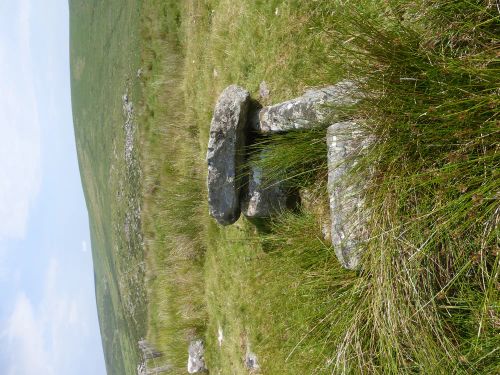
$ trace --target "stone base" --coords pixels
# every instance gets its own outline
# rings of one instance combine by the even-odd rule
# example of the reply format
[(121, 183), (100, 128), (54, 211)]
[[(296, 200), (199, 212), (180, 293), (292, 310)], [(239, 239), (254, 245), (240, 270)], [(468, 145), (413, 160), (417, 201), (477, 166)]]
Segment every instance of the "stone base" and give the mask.
[(285, 209), (287, 201), (287, 196), (281, 182), (270, 185), (264, 185), (262, 179), (262, 170), (256, 166), (250, 170), (247, 190), (241, 203), (242, 211), (245, 216), (251, 218), (267, 218)]

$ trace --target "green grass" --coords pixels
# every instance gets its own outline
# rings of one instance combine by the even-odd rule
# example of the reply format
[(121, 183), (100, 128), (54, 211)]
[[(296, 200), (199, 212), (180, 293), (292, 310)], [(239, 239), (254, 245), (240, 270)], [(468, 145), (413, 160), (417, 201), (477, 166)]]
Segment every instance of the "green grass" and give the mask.
[(178, 47), (177, 34), (172, 31), (178, 28), (178, 6), (160, 1), (154, 1), (144, 5), (142, 17), (142, 39), (149, 42), (143, 45), (142, 65), (146, 67), (142, 78), (144, 95), (141, 114), (142, 164), (144, 176), (143, 193), (144, 198), (143, 223), (147, 268), (147, 282), (149, 307), (147, 336), (164, 355), (162, 361), (173, 366), (177, 373), (185, 373), (187, 361), (187, 349), (191, 340), (204, 336), (206, 317), (204, 298), (203, 264), (205, 247), (204, 220), (200, 219), (207, 211), (197, 151), (196, 128), (187, 124), (183, 111), (185, 100), (182, 88), (182, 59)]
[[(247, 374), (243, 361), (247, 349), (257, 353), (262, 374), (490, 374), (500, 372), (498, 353), (500, 332), (498, 226), (499, 217), (498, 52), (499, 13), (493, 2), (445, 0), (355, 1), (242, 1), (216, 0), (175, 2), (158, 0), (142, 3), (140, 36), (142, 77), (139, 123), (143, 233), (145, 246), (148, 339), (166, 354), (162, 360), (175, 366), (174, 373), (185, 373), (188, 342), (195, 337), (204, 337), (207, 344), (206, 362), (213, 374)], [(369, 236), (360, 271), (343, 270), (322, 230), (329, 221), (326, 175), (325, 128), (262, 138), (250, 149), (266, 156), (248, 161), (262, 167), (269, 183), (284, 179), (290, 188), (299, 189), (303, 207), (268, 221), (253, 222), (242, 218), (230, 227), (219, 227), (207, 216), (205, 156), (212, 110), (220, 91), (233, 82), (248, 88), (256, 99), (260, 82), (266, 80), (272, 94), (261, 103), (267, 105), (301, 94), (305, 88), (332, 84), (344, 78), (356, 80), (365, 95), (355, 108), (341, 108), (342, 116), (354, 116), (376, 139), (348, 178), (354, 182), (371, 172), (366, 191)], [(87, 196), (101, 216), (105, 212), (96, 187)], [(216, 342), (219, 326), (225, 332), (222, 347)], [(98, 162), (81, 170), (95, 172)]]
[[(231, 82), (247, 86), (256, 98), (258, 84), (264, 79), (271, 88), (271, 97), (264, 104), (274, 103), (300, 93), (304, 87), (333, 83), (346, 76), (359, 82), (366, 97), (351, 113), (378, 139), (349, 178), (366, 175), (361, 170), (370, 167), (374, 177), (366, 189), (371, 214), (369, 225), (371, 235), (360, 272), (355, 273), (341, 270), (327, 241), (322, 239), (321, 229), (327, 220), (325, 181), (326, 175), (324, 131), (290, 133), (262, 140), (254, 149), (265, 150), (266, 159), (252, 161), (262, 167), (270, 182), (285, 179), (292, 187), (307, 188), (303, 211), (291, 213), (261, 227), (242, 219), (234, 227), (220, 228), (200, 216), (207, 238), (205, 273), (208, 319), (207, 334), (209, 366), (214, 373), (246, 373), (241, 362), (248, 344), (259, 355), (263, 373), (493, 373), (498, 370), (498, 282), (497, 224), (498, 218), (498, 59), (493, 38), (498, 27), (497, 9), (485, 2), (459, 2), (396, 1), (385, 3), (362, 1), (347, 7), (335, 2), (203, 2), (190, 2), (180, 9), (180, 45), (184, 55), (185, 123), (198, 125), (199, 146), (179, 158), (198, 158), (202, 167), (212, 107), (219, 92)], [(216, 340), (219, 325), (227, 337), (220, 349)]]
[[(499, 20), (497, 9), (480, 2), (401, 3), (398, 10), (383, 13), (383, 18), (368, 18), (362, 10), (346, 13), (353, 39), (346, 52), (358, 56), (357, 73), (368, 77), (365, 88), (369, 96), (359, 111), (379, 140), (364, 162), (376, 170), (367, 195), (372, 211), (370, 227), (373, 239), (369, 244), (362, 276), (370, 281), (375, 293), (368, 318), (373, 324), (372, 330), (383, 344), (372, 358), (366, 358), (366, 367), (374, 371), (384, 362), (383, 372), (390, 373), (433, 370), (437, 373), (494, 373), (500, 367), (495, 353), (498, 346), (498, 288), (494, 286), (498, 278), (498, 198), (494, 197), (500, 185), (497, 173), (500, 159), (498, 153), (498, 54), (493, 43)], [(421, 14), (420, 22), (400, 20), (401, 11)], [(378, 71), (374, 74), (366, 74), (375, 65)], [(353, 355), (363, 353), (350, 349)]]

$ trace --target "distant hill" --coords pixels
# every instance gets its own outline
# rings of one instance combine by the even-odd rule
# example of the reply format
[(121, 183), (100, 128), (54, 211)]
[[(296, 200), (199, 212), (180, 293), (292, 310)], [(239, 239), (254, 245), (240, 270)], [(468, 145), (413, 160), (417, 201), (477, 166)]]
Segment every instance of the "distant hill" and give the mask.
[[(124, 144), (122, 102), (122, 96), (129, 86), (136, 98), (138, 90), (130, 82), (130, 77), (135, 77), (139, 62), (138, 36), (139, 32), (140, 0), (70, 0), (70, 42), (72, 101), (75, 136), (81, 177), (89, 215), (95, 276), (96, 295), (101, 333), (108, 374), (134, 374), (138, 360), (137, 339), (144, 334), (143, 319), (137, 318), (145, 315), (145, 307), (130, 309), (130, 298), (124, 293), (130, 286), (124, 278), (124, 260), (122, 255), (125, 251), (133, 255), (132, 262), (140, 264), (142, 252), (138, 243), (130, 248), (130, 241), (126, 243), (119, 229), (123, 227), (122, 223), (128, 209), (126, 200), (119, 201), (115, 198), (120, 194), (118, 187), (127, 174), (122, 158)], [(136, 185), (123, 188), (127, 195), (139, 193)]]

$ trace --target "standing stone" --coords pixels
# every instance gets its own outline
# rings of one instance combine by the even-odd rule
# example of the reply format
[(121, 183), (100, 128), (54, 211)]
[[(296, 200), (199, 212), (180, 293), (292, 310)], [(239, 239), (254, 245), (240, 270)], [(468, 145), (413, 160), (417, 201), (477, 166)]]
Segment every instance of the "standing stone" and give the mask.
[(202, 340), (195, 340), (190, 343), (188, 353), (189, 353), (187, 369), (189, 374), (201, 373), (207, 371), (207, 368), (205, 366), (204, 354), (205, 350), (204, 345)]
[(264, 133), (282, 132), (297, 129), (303, 129), (312, 127), (324, 121), (332, 112), (331, 107), (351, 105), (357, 103), (356, 92), (357, 92), (355, 84), (350, 81), (343, 81), (335, 85), (320, 89), (310, 90), (300, 97), (278, 104), (272, 106), (264, 107), (259, 113), (259, 121), (252, 124), (255, 130)]
[(247, 119), (247, 114), (250, 102), (250, 93), (239, 86), (231, 85), (222, 92), (217, 102), (211, 124), (207, 155), (208, 171), (208, 199), (210, 215), (223, 225), (233, 224), (240, 216), (240, 190), (241, 186), (240, 171), (244, 160), (245, 130)]
[[(281, 182), (277, 182), (273, 184), (264, 184), (262, 180), (262, 169), (258, 167), (251, 167), (249, 172), (248, 189), (242, 201), (242, 211), (245, 216), (251, 218), (264, 218), (272, 216), (275, 213), (281, 211), (286, 208), (287, 195)], [(262, 153), (260, 157), (264, 157)]]
[(355, 157), (361, 153), (371, 142), (372, 138), (363, 134), (356, 122), (349, 121), (332, 124), (327, 131), (328, 159), (328, 186), (331, 216), (331, 239), (337, 258), (346, 269), (354, 269), (358, 267), (362, 249), (361, 248), (362, 243), (367, 240), (368, 236), (366, 221), (368, 213), (364, 206), (363, 187), (362, 182), (351, 182), (347, 177), (349, 173), (356, 165)]

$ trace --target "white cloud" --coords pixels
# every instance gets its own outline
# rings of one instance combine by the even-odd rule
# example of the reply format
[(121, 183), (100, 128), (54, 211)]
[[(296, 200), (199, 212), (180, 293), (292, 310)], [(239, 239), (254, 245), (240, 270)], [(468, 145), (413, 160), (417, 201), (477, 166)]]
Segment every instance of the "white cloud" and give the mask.
[(0, 240), (24, 237), (29, 216), (29, 210), (38, 192), (41, 181), (41, 135), (31, 62), (30, 41), (30, 6), (28, 0), (23, 0), (18, 3), (17, 15), (12, 15), (0, 17), (1, 23), (13, 23), (11, 33), (0, 33), (0, 75), (2, 79), (0, 85)]
[(6, 370), (9, 375), (30, 375), (35, 374), (50, 375), (55, 373), (47, 360), (48, 356), (45, 350), (42, 327), (38, 324), (33, 307), (30, 301), (24, 293), (20, 293), (17, 298), (14, 309), (8, 321), (6, 333), (7, 341), (7, 350), (9, 353), (11, 367)]
[(85, 343), (90, 337), (88, 317), (90, 308), (84, 304), (83, 295), (65, 293), (62, 286), (62, 271), (57, 260), (53, 259), (49, 262), (44, 281), (44, 289), (41, 301), (37, 304), (28, 298), (25, 292), (19, 292), (5, 327), (0, 327), (3, 332), (0, 336), (0, 344), (6, 352), (7, 366), (2, 372), (11, 375), (54, 375), (64, 373), (70, 373), (72, 362), (85, 357)]

